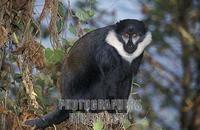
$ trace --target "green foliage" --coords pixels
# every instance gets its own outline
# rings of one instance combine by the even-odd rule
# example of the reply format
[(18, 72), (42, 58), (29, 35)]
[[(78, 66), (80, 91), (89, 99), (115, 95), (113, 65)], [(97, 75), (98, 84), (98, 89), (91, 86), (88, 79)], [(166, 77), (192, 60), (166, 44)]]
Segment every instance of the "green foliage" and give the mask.
[(18, 26), (16, 27), (20, 29), (18, 30), (23, 30), (24, 29), (24, 25), (22, 20), (19, 20), (14, 23), (16, 25), (14, 26)]
[(68, 29), (72, 34), (76, 35), (77, 34), (76, 29), (76, 27), (74, 25), (70, 24)]
[(94, 122), (93, 125), (93, 130), (103, 130), (104, 123), (100, 120), (98, 120)]
[(96, 2), (96, 0), (89, 0), (90, 4), (95, 4)]
[(47, 75), (43, 73), (39, 73), (36, 77), (36, 84), (42, 86), (46, 86), (44, 85), (51, 86), (49, 85), (53, 84), (53, 82), (50, 76), (51, 75)]
[(84, 28), (83, 30), (87, 33), (93, 31), (95, 29), (89, 28)]
[(132, 86), (133, 85), (137, 87), (141, 87), (141, 85), (135, 82), (132, 82)]
[(21, 113), (22, 112), (20, 107), (15, 104), (14, 104), (12, 108), (15, 114), (19, 116)]
[(20, 82), (22, 81), (22, 74), (18, 73), (15, 73), (13, 78), (14, 78), (15, 81)]
[(86, 11), (90, 17), (94, 16), (95, 13), (94, 12), (91, 8), (87, 9)]
[(127, 119), (125, 121), (124, 119), (123, 125), (125, 129), (127, 129), (131, 126), (131, 122)]
[(62, 49), (58, 48), (54, 50), (53, 50), (49, 48), (47, 48), (46, 50), (45, 48), (45, 53), (46, 63), (51, 64), (55, 64), (60, 63), (64, 54), (64, 51)]
[(44, 74), (45, 73), (40, 73), (36, 75), (35, 78), (36, 79), (35, 86), (34, 88), (37, 95), (37, 100), (42, 107), (43, 108), (43, 112), (46, 113), (47, 113), (49, 109), (48, 108), (49, 105), (51, 101), (48, 99), (50, 98), (45, 95), (48, 94), (50, 92), (50, 88), (55, 88), (50, 86), (54, 85), (53, 84), (53, 81), (50, 75)]
[(59, 34), (62, 30), (64, 26), (64, 21), (61, 17), (56, 23), (58, 33), (59, 31)]
[(64, 38), (63, 37), (62, 42), (68, 46), (66, 47), (72, 47), (73, 43)]
[(91, 9), (85, 9), (87, 10), (83, 9), (78, 9), (75, 14), (76, 16), (76, 18), (77, 16), (80, 21), (86, 21), (90, 19), (94, 14), (94, 11)]
[(145, 118), (141, 120), (139, 120), (136, 124), (136, 126), (137, 130), (143, 130), (148, 128), (149, 126), (149, 121)]
[(57, 31), (60, 32), (61, 32), (64, 26), (64, 17), (65, 17), (67, 13), (67, 9), (63, 4), (62, 2), (58, 2), (58, 13), (60, 17), (58, 21), (56, 23), (57, 27)]
[(67, 13), (67, 9), (62, 2), (58, 2), (58, 12), (61, 17), (65, 17)]
[(44, 92), (42, 90), (42, 86), (36, 85), (34, 89), (37, 95), (37, 100), (43, 109), (44, 114), (45, 113), (48, 112), (48, 108), (49, 102), (48, 98), (45, 96), (44, 96), (42, 92)]

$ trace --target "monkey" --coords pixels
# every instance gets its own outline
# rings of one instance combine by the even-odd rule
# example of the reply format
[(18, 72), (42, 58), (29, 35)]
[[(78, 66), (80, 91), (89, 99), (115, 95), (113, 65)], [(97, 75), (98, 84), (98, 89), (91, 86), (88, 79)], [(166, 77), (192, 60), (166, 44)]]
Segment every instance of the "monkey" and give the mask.
[[(135, 19), (125, 19), (120, 21), (115, 24), (106, 26), (106, 27), (99, 28), (86, 34), (77, 40), (71, 48), (69, 52), (64, 56), (62, 65), (61, 70), (61, 86), (60, 90), (62, 99), (72, 99), (76, 100), (83, 99), (90, 99), (88, 100), (97, 99), (128, 99), (130, 93), (132, 80), (137, 73), (143, 57), (144, 49), (150, 44), (152, 40), (152, 36), (150, 32), (142, 21)], [(27, 125), (34, 126), (37, 128), (45, 128), (54, 124), (58, 124), (65, 120), (69, 118), (69, 111), (64, 109), (57, 109), (55, 111), (40, 118), (26, 121), (25, 124)]]

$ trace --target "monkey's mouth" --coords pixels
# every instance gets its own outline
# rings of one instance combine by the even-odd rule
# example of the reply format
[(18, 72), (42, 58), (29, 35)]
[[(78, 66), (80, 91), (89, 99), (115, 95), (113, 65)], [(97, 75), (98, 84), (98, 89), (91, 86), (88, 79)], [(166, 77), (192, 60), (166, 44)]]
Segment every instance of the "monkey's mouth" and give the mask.
[(128, 53), (130, 54), (134, 52), (137, 48), (137, 46), (133, 45), (124, 45), (124, 50)]

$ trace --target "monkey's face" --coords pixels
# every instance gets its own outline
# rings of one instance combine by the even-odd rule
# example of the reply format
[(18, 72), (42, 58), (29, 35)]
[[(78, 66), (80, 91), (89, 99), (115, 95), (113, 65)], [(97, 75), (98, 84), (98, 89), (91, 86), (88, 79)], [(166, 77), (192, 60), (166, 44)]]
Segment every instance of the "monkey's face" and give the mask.
[(119, 22), (113, 27), (115, 29), (111, 29), (108, 33), (105, 39), (106, 43), (115, 48), (115, 49), (121, 57), (130, 63), (132, 63), (133, 59), (134, 59), (140, 55), (141, 55), (145, 48), (146, 47), (151, 43), (152, 39), (152, 37), (151, 32), (147, 31), (147, 30), (143, 22), (138, 20), (132, 19), (127, 19)]
[(121, 37), (122, 37), (123, 41), (123, 46), (125, 51), (129, 53), (133, 53), (137, 48), (138, 43), (142, 40), (140, 40), (142, 36), (142, 35), (137, 32), (131, 31), (126, 31), (128, 32), (124, 32)]
[(117, 27), (116, 31), (118, 35), (119, 40), (123, 43), (123, 47), (126, 52), (130, 54), (134, 52), (137, 48), (139, 43), (144, 39), (146, 33), (146, 29), (144, 23), (142, 21), (134, 20), (127, 20), (119, 23), (117, 23)]

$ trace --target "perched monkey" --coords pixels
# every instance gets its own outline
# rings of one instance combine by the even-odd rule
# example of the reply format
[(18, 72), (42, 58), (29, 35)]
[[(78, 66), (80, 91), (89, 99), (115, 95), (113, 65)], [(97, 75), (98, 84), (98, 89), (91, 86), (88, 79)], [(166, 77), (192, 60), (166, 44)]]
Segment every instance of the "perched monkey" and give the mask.
[[(76, 41), (74, 45), (69, 52), (64, 58), (62, 66), (61, 87), (61, 91), (62, 99), (104, 99), (128, 99), (130, 92), (132, 79), (136, 74), (139, 68), (143, 55), (144, 50), (150, 43), (152, 39), (151, 33), (148, 31), (143, 22), (135, 19), (125, 19), (113, 25), (108, 26), (100, 28), (88, 33)], [(45, 128), (53, 124), (57, 124), (69, 118), (69, 111), (63, 109), (59, 109), (38, 119), (28, 120), (25, 124), (32, 126), (36, 126), (36, 128)]]

